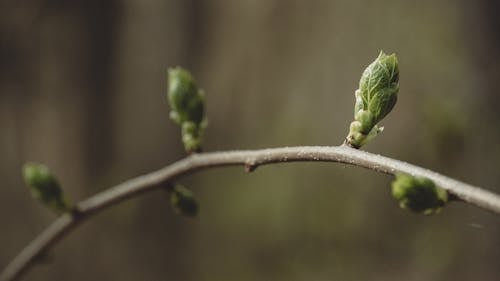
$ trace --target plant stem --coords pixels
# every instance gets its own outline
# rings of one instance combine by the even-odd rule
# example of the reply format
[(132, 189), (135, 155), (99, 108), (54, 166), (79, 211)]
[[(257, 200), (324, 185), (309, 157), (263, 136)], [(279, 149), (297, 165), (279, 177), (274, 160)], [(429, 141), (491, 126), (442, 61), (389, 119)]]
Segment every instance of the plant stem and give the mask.
[(451, 197), (500, 215), (500, 196), (484, 189), (467, 184), (426, 169), (404, 162), (379, 155), (357, 150), (346, 145), (326, 147), (316, 146), (289, 147), (266, 149), (203, 153), (191, 155), (157, 171), (131, 179), (97, 194), (76, 204), (73, 212), (64, 214), (58, 218), (36, 238), (32, 241), (11, 261), (0, 275), (0, 281), (9, 281), (18, 279), (36, 259), (60, 241), (84, 220), (106, 208), (156, 188), (163, 187), (183, 176), (201, 170), (222, 166), (243, 165), (249, 173), (259, 166), (276, 163), (313, 161), (322, 162), (338, 162), (366, 168), (385, 174), (406, 173), (411, 175), (429, 178), (438, 186), (448, 191)]

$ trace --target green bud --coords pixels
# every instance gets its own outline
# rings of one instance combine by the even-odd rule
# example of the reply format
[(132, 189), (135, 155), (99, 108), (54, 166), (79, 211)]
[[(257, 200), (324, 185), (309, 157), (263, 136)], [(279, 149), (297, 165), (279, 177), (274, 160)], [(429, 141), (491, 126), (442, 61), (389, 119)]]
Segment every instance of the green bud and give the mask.
[(392, 183), (392, 196), (398, 201), (401, 208), (409, 209), (409, 210), (426, 215), (437, 214), (448, 201), (448, 194), (446, 190), (439, 188), (429, 179), (421, 177), (414, 177), (406, 174), (398, 173), (395, 179)]
[(29, 188), (33, 197), (41, 202), (45, 205), (58, 213), (68, 211), (70, 210), (70, 206), (64, 199), (62, 190), (57, 180), (47, 167), (43, 165), (35, 163), (26, 163), (23, 167), (23, 177), (25, 182)]
[(176, 185), (171, 189), (169, 190), (170, 194), (170, 202), (172, 207), (176, 213), (186, 216), (191, 217), (196, 217), (198, 213), (199, 208), (198, 203), (194, 196), (193, 192), (186, 188), (180, 185)]
[(186, 121), (191, 121), (199, 124), (202, 121), (204, 112), (204, 107), (203, 98), (191, 74), (186, 70), (179, 67), (168, 69), (168, 78), (169, 82), (168, 87), (168, 97), (171, 108), (171, 116), (173, 121), (180, 125)]
[(205, 100), (203, 90), (198, 88), (192, 75), (186, 70), (180, 67), (176, 67), (168, 70), (168, 98), (171, 109), (170, 118), (177, 124), (181, 126), (182, 130), (182, 137), (185, 148), (188, 152), (199, 151), (201, 148), (202, 136), (207, 123), (205, 116)]
[(359, 110), (355, 115), (355, 122), (358, 122), (360, 127), (355, 129), (359, 130), (358, 132), (363, 134), (365, 135), (369, 134), (373, 127), (369, 125), (374, 123), (373, 122), (374, 118), (373, 115), (370, 111), (366, 110)]
[(346, 143), (354, 148), (358, 148), (365, 144), (376, 136), (383, 128), (376, 126), (393, 108), (397, 100), (397, 94), (399, 90), (399, 75), (398, 62), (395, 54), (387, 56), (382, 50), (378, 57), (364, 70), (359, 83), (359, 89), (355, 91), (355, 97), (354, 122), (359, 122), (360, 125), (351, 126), (349, 134), (346, 139)]
[(195, 123), (187, 121), (189, 122), (184, 122), (181, 126), (182, 138), (186, 151), (191, 152), (199, 152), (201, 148), (202, 140), (202, 136), (198, 135), (200, 134), (200, 129)]

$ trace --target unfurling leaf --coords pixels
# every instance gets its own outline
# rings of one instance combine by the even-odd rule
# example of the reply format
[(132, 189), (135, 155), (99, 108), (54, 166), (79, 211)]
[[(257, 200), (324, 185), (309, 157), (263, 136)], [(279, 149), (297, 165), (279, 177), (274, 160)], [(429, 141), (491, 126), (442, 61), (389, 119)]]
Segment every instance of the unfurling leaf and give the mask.
[(397, 94), (399, 90), (399, 75), (398, 62), (395, 54), (386, 55), (382, 50), (378, 57), (364, 70), (359, 83), (359, 89), (355, 91), (355, 97), (354, 120), (351, 124), (349, 133), (346, 139), (346, 144), (355, 148), (359, 148), (367, 143), (384, 129), (377, 125), (393, 108), (397, 100)]

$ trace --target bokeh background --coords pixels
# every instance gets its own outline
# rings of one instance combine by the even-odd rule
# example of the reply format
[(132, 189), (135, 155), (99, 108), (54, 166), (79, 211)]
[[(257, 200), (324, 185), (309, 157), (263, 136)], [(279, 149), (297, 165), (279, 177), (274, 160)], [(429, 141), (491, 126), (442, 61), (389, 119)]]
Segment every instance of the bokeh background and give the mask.
[[(236, 1), (224, 0), (66, 1), (1, 0), (0, 9), (0, 267), (4, 267), (19, 250), (56, 218), (51, 212), (32, 200), (21, 179), (20, 168), (27, 159), (46, 163), (58, 175), (68, 196), (76, 202), (129, 178), (157, 169), (184, 157), (178, 129), (169, 119), (166, 98), (166, 70), (176, 64), (190, 69), (207, 93), (209, 124), (204, 145), (207, 151), (301, 145), (336, 145), (342, 142), (353, 114), (354, 94), (361, 72), (380, 50), (397, 53), (400, 63), (400, 98), (393, 112), (383, 122), (387, 130), (364, 149), (400, 159), (500, 192), (500, 92), (497, 87), (500, 76), (500, 5), (498, 1), (398, 1), (327, 0), (300, 1), (268, 0)], [(399, 209), (389, 194), (390, 177), (362, 169), (331, 163), (295, 163), (262, 167), (248, 175), (240, 167), (204, 171), (180, 181), (197, 193), (202, 210), (194, 221), (173, 215), (164, 192), (156, 191), (106, 210), (81, 226), (50, 252), (48, 261), (33, 268), (23, 280), (498, 280), (500, 273), (500, 217), (464, 204), (451, 204), (439, 216), (423, 217)]]

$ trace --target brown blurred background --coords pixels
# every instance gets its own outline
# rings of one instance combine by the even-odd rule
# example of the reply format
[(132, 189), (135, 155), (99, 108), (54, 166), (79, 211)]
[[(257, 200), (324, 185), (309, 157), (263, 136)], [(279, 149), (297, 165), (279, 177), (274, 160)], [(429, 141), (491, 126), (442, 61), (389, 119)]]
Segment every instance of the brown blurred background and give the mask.
[[(169, 121), (166, 99), (166, 68), (179, 65), (189, 68), (207, 93), (209, 124), (205, 143), (206, 151), (300, 145), (337, 145), (343, 140), (352, 117), (354, 94), (361, 72), (380, 50), (397, 53), (400, 63), (400, 97), (396, 107), (383, 123), (387, 130), (365, 149), (400, 159), (500, 192), (500, 110), (500, 92), (497, 85), (500, 77), (500, 5), (498, 1), (363, 1), (359, 0), (267, 1), (150, 0), (142, 1), (64, 1), (0, 0), (0, 268), (4, 266), (21, 248), (55, 219), (52, 213), (32, 200), (20, 177), (20, 167), (27, 159), (46, 163), (58, 175), (68, 196), (76, 202), (121, 181), (162, 167), (184, 156), (178, 128)], [(422, 217), (399, 209), (389, 195), (389, 177), (358, 168), (329, 163), (298, 163), (262, 167), (252, 174), (245, 174), (242, 168), (212, 169), (181, 180), (196, 192), (201, 204), (201, 214), (195, 221), (173, 215), (164, 193), (156, 191), (106, 210), (76, 230), (51, 252), (49, 262), (34, 267), (23, 280), (498, 280), (500, 273), (500, 217), (464, 204), (452, 204), (436, 217)]]

